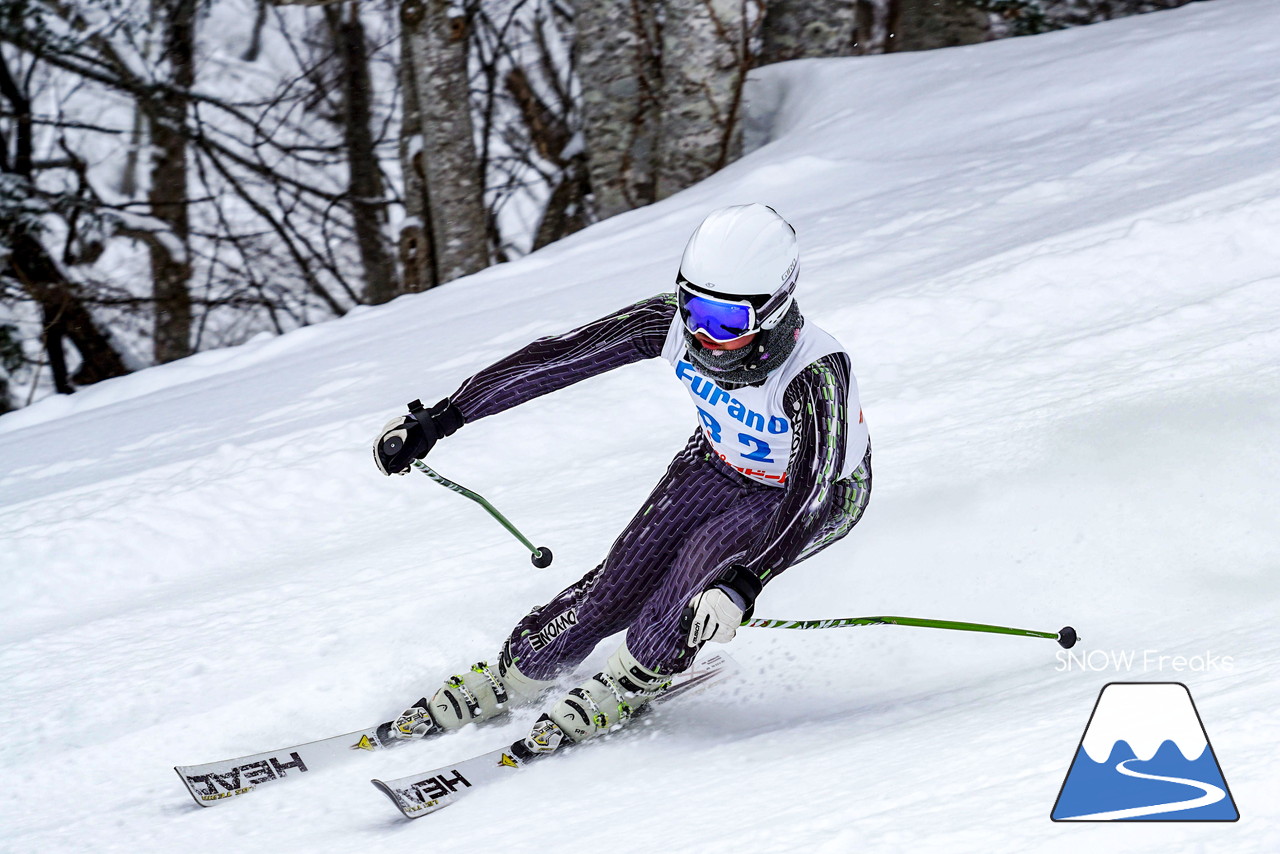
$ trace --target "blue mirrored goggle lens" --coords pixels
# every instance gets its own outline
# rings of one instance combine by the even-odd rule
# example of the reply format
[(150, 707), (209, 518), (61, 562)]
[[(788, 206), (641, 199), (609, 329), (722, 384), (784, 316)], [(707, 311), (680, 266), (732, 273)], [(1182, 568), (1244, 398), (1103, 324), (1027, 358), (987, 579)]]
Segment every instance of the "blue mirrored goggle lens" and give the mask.
[(742, 336), (752, 331), (754, 312), (750, 306), (728, 303), (686, 293), (682, 301), (682, 313), (686, 327), (691, 332), (703, 332), (718, 342), (728, 341)]

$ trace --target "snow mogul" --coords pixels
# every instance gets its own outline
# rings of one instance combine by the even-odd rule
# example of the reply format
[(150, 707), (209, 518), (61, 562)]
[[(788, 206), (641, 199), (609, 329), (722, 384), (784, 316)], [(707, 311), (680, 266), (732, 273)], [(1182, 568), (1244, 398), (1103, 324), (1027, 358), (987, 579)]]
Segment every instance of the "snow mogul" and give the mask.
[(693, 232), (681, 259), (674, 292), (656, 295), (560, 336), (541, 338), (465, 380), (455, 393), (417, 416), (399, 416), (387, 424), (373, 445), (377, 467), (385, 474), (403, 474), (439, 441), (469, 423), (642, 358), (664, 358), (689, 394), (701, 423), (598, 567), (517, 622), (494, 665), (479, 662), (406, 710), (393, 723), (397, 738), (423, 737), (483, 720), (551, 695), (558, 676), (576, 667), (602, 639), (624, 630), (625, 638), (600, 672), (558, 698), (522, 743), (535, 754), (589, 739), (625, 723), (692, 662), (705, 642), (730, 642), (766, 585), (784, 571), (842, 538), (859, 522), (870, 497), (872, 478), (870, 445), (849, 357), (839, 342), (803, 316), (794, 296), (799, 269), (796, 230), (774, 210), (759, 203), (714, 210)]

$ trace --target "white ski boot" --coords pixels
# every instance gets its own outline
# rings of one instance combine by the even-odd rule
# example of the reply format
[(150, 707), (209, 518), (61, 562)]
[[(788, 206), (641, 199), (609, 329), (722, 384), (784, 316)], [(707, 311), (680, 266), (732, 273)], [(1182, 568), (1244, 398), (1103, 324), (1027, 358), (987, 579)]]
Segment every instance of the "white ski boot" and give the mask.
[(572, 743), (578, 743), (597, 736), (625, 724), (647, 703), (669, 685), (669, 679), (642, 666), (623, 644), (609, 659), (604, 670), (564, 695), (547, 714), (542, 715), (522, 743), (531, 755), (554, 752), (566, 739)]
[(507, 663), (505, 655), (495, 670), (484, 661), (473, 665), (469, 672), (450, 677), (431, 699), (423, 698), (396, 718), (391, 728), (392, 735), (399, 738), (423, 738), (440, 730), (454, 730), (473, 722), (478, 723), (492, 718), (512, 708), (533, 702), (552, 686), (553, 682), (532, 679), (520, 673), (513, 662)]

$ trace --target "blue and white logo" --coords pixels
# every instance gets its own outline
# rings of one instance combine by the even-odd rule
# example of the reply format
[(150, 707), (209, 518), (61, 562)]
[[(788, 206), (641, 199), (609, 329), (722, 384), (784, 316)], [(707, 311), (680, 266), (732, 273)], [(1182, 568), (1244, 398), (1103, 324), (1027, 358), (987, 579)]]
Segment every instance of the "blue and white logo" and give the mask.
[(1103, 687), (1050, 817), (1055, 821), (1102, 821), (1125, 820), (1170, 821), (1237, 821), (1239, 814), (1188, 689), (1181, 683), (1111, 683)]

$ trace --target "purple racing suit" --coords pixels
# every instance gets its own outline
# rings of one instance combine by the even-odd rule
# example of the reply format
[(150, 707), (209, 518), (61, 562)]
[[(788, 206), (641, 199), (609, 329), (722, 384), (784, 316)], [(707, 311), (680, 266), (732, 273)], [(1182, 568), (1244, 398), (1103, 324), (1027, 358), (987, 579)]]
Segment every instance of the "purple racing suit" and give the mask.
[[(529, 678), (549, 680), (579, 664), (602, 639), (625, 629), (627, 647), (640, 663), (659, 673), (676, 673), (691, 665), (696, 650), (687, 646), (679, 622), (686, 604), (730, 564), (742, 565), (764, 583), (846, 535), (860, 519), (870, 496), (872, 481), (870, 443), (860, 464), (844, 479), (848, 418), (861, 419), (861, 411), (850, 398), (851, 373), (848, 355), (836, 351), (805, 365), (784, 389), (785, 411), (798, 413), (784, 485), (773, 485), (746, 477), (716, 454), (700, 426), (596, 568), (518, 622), (503, 651)], [(674, 295), (664, 293), (559, 336), (541, 338), (470, 377), (450, 398), (468, 423), (628, 363), (660, 356), (676, 313)]]

